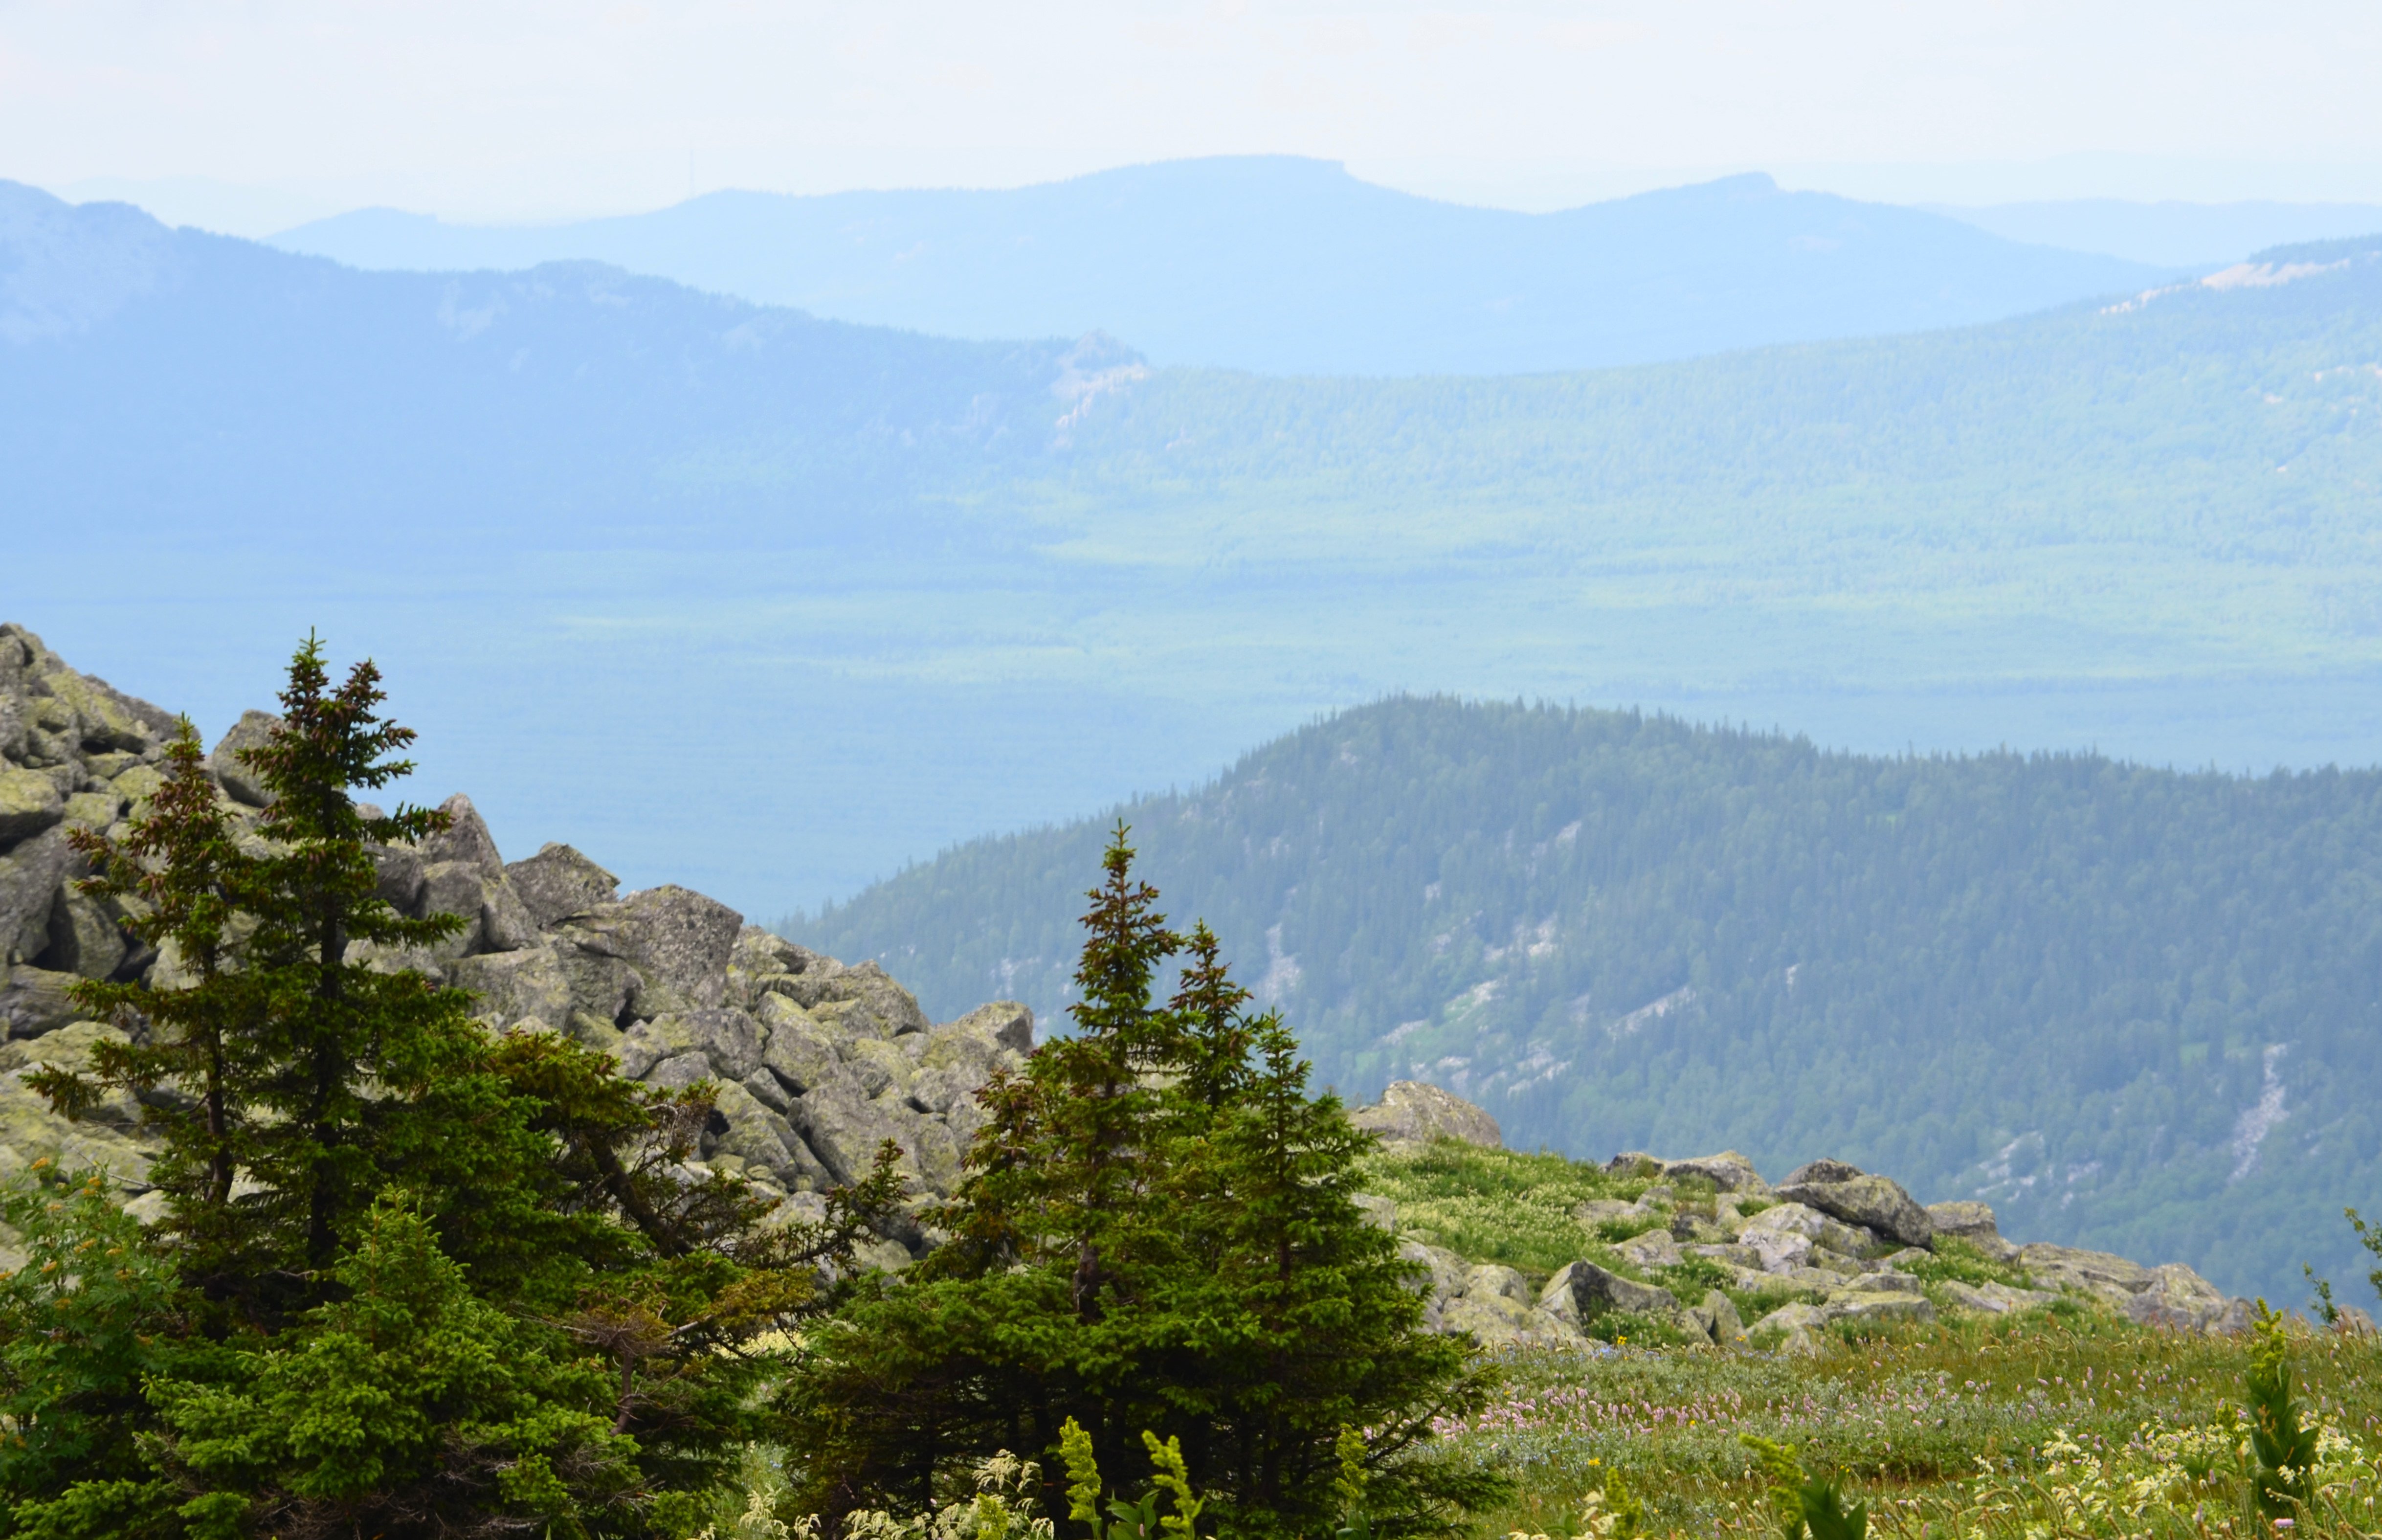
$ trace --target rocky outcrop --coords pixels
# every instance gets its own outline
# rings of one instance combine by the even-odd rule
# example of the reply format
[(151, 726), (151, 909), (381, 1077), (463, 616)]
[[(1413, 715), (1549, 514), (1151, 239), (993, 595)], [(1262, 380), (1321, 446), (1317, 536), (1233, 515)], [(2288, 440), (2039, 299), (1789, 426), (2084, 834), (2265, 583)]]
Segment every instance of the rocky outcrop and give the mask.
[[(1753, 1339), (1795, 1349), (1817, 1349), (1823, 1329), (1847, 1321), (1930, 1322), (1943, 1310), (2001, 1314), (2081, 1295), (2143, 1324), (2197, 1333), (2244, 1330), (2251, 1311), (2180, 1263), (2149, 1268), (2112, 1255), (2046, 1245), (2013, 1246), (2000, 1236), (1993, 1211), (1982, 1202), (1955, 1201), (1922, 1208), (1899, 1184), (1835, 1158), (1808, 1162), (1774, 1189), (1738, 1152), (1674, 1160), (1633, 1150), (1615, 1156), (1603, 1168), (1626, 1184), (1620, 1196), (1582, 1201), (1570, 1211), (1589, 1252), (1557, 1270), (1533, 1296), (1510, 1268), (1481, 1268), (1417, 1235), (1406, 1235), (1402, 1253), (1418, 1264), (1432, 1325), (1493, 1345), (1582, 1343), (1608, 1313), (1656, 1320), (1689, 1338), (1727, 1346)], [(1409, 1082), (1393, 1088), (1397, 1105), (1358, 1110), (1359, 1123), (1401, 1128), (1404, 1140), (1462, 1136), (1454, 1130), (1475, 1127), (1459, 1098)], [(1947, 1278), (1936, 1252), (1943, 1242), (1961, 1255), (2015, 1268), (2028, 1286)], [(1793, 1300), (1747, 1325), (1726, 1292), (1705, 1288), (1701, 1263), (1725, 1269), (1738, 1296), (1791, 1294)], [(1394, 1204), (1364, 1198), (1373, 1221), (1398, 1232)], [(1693, 1278), (1701, 1300), (1690, 1307), (1664, 1279)]]
[[(472, 994), (474, 1012), (498, 1031), (552, 1030), (612, 1053), (629, 1077), (662, 1087), (714, 1082), (719, 1101), (699, 1153), (709, 1167), (738, 1172), (804, 1210), (817, 1207), (816, 1191), (864, 1174), (880, 1143), (891, 1139), (920, 1201), (949, 1194), (981, 1115), (974, 1093), (997, 1069), (1018, 1067), (1032, 1046), (1032, 1013), (1006, 1001), (939, 1025), (873, 962), (848, 966), (771, 935), (708, 896), (669, 884), (622, 895), (611, 872), (561, 844), (510, 864), (471, 800), (459, 795), (443, 804), (452, 826), (417, 844), (375, 850), (379, 893), (409, 917), (451, 914), (463, 919), (461, 933), (432, 949), (358, 955), (374, 967), (412, 967)], [(41, 1159), (106, 1168), (137, 1209), (153, 1147), (129, 1102), (70, 1125), (21, 1083), (38, 1063), (80, 1064), (115, 1027), (80, 1019), (68, 992), (79, 977), (166, 982), (154, 955), (122, 930), (120, 913), (73, 890), (85, 869), (65, 838), (74, 827), (117, 832), (156, 787), (174, 718), (71, 669), (21, 627), (0, 625), (0, 1176)], [(276, 719), (251, 711), (212, 750), (208, 766), (235, 818), (252, 821), (268, 799), (237, 754), (266, 740)], [(910, 1226), (911, 1247), (929, 1238)]]
[(1502, 1132), (1494, 1118), (1483, 1109), (1437, 1087), (1416, 1081), (1397, 1081), (1388, 1085), (1379, 1103), (1355, 1110), (1350, 1116), (1358, 1127), (1379, 1134), (1385, 1143), (1428, 1142), (1437, 1138), (1449, 1138), (1484, 1148), (1502, 1148)]

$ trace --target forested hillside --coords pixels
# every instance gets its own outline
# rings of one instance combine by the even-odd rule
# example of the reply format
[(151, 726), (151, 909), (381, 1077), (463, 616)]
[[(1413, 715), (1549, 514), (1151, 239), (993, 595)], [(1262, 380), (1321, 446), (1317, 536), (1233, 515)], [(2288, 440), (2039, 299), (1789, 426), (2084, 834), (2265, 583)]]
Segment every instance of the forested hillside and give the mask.
[[(1122, 808), (1176, 920), (1205, 917), (1246, 979), (1286, 1015), (1325, 1077), (1361, 1096), (1396, 1077), (1427, 1078), (1484, 1103), (1515, 1142), (1598, 1158), (1635, 1147), (1676, 1155), (1736, 1146), (1766, 1168), (1830, 1154), (1901, 1175), (1925, 1201), (1985, 1198), (2013, 1232), (2189, 1261), (2224, 1287), (2297, 1299), (2300, 1261), (2350, 1270), (2343, 1203), (2376, 1203), (2382, 1152), (2382, 771), (2241, 777), (2153, 770), (2090, 755), (1876, 758), (1823, 751), (1803, 739), (1693, 727), (1665, 717), (1406, 698), (1337, 715), (1250, 754), (1211, 785)], [(790, 928), (795, 938), (844, 956), (878, 955), (937, 1012), (997, 992), (1027, 1000), (1046, 1019), (1065, 1005), (1075, 918), (1109, 819), (965, 844)]]

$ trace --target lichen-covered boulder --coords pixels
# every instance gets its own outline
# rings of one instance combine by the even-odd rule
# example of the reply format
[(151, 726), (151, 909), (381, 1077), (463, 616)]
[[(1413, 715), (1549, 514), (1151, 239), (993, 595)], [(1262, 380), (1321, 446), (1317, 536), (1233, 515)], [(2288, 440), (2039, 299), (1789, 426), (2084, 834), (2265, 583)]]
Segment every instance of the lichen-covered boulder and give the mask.
[(1676, 1299), (1667, 1289), (1625, 1278), (1591, 1263), (1578, 1260), (1558, 1270), (1541, 1292), (1539, 1308), (1575, 1329), (1583, 1328), (1600, 1315), (1612, 1312), (1668, 1315), (1679, 1310)]
[(272, 800), (259, 775), (242, 761), (241, 752), (264, 747), (281, 721), (276, 715), (252, 708), (243, 713), (239, 720), (218, 741), (209, 756), (208, 768), (217, 782), (231, 799), (249, 807), (264, 808)]
[[(1885, 1177), (1860, 1173), (1838, 1161), (1805, 1166), (1775, 1189), (1776, 1197), (1817, 1209), (1850, 1225), (1865, 1228), (1901, 1246), (1931, 1247), (1934, 1229), (1927, 1214), (1898, 1183)], [(1808, 1175), (1816, 1167), (1833, 1168), (1825, 1180)]]
[(1665, 1178), (1698, 1177), (1710, 1182), (1722, 1192), (1755, 1196), (1766, 1195), (1772, 1190), (1750, 1159), (1737, 1151), (1725, 1151), (1716, 1154), (1664, 1162), (1662, 1170)]
[(54, 778), (36, 770), (0, 767), (0, 850), (7, 848), (61, 822), (65, 817), (65, 801)]
[(549, 929), (567, 918), (618, 901), (618, 878), (568, 844), (547, 843), (534, 856), (504, 866), (504, 875), (537, 929)]
[(1481, 1108), (1438, 1087), (1405, 1079), (1389, 1084), (1378, 1103), (1355, 1110), (1350, 1118), (1357, 1127), (1378, 1134), (1387, 1143), (1427, 1142), (1443, 1137), (1486, 1148), (1502, 1148), (1502, 1131), (1493, 1117)]

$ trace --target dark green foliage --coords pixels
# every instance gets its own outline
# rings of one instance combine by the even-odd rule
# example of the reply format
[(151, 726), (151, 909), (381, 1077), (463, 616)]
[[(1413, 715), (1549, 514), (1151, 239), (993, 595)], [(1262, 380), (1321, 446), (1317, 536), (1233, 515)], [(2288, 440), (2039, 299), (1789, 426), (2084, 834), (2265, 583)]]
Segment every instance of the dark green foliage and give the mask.
[[(1351, 1200), (1368, 1138), (1349, 1126), (1336, 1098), (1311, 1095), (1291, 1036), (1271, 1013), (1251, 1016), (1204, 928), (1192, 935), (1181, 989), (1161, 1004), (1153, 977), (1186, 942), (1166, 929), (1119, 829), (1108, 844), (1078, 970), (1074, 1031), (1040, 1046), (1020, 1076), (998, 1078), (981, 1095), (989, 1118), (969, 1155), (969, 1177), (935, 1221), (952, 1238), (902, 1282), (854, 1305), (822, 1332), (788, 1395), (781, 1431), (821, 1508), (921, 1507), (938, 1481), (1001, 1448), (1051, 1454), (1071, 1419), (1084, 1430), (1077, 1461), (1096, 1464), (1116, 1493), (1146, 1485), (1144, 1431), (1178, 1440), (1188, 1474), (1221, 1525), (1234, 1533), (1295, 1533), (1339, 1519), (1331, 1498), (1344, 1426), (1369, 1427), (1369, 1515), (1381, 1534), (1425, 1525), (1446, 1503), (1480, 1495), (1480, 1483), (1406, 1460), (1436, 1411), (1473, 1398), (1461, 1344), (1420, 1330), (1421, 1302), (1389, 1236), (1368, 1225)], [(1055, 1519), (1081, 1507), (1047, 1473), (1042, 1506)]]
[(2246, 1387), (2250, 1423), (2250, 1444), (2256, 1464), (2253, 1492), (2258, 1508), (2270, 1518), (2299, 1518), (2312, 1495), (2320, 1426), (2314, 1420), (2303, 1421), (2293, 1390), (2287, 1317), (2273, 1313), (2260, 1300)]
[[(139, 1223), (114, 1206), (99, 1174), (62, 1173), (43, 1162), (27, 1179), (0, 1189), (0, 1218), (19, 1238), (27, 1261), (0, 1280), (0, 1412), (10, 1433), (0, 1440), (0, 1497), (15, 1509), (0, 1520), (0, 1534), (126, 1533), (125, 1516), (153, 1505), (161, 1495), (135, 1441), (145, 1422), (144, 1380), (192, 1353), (170, 1336), (177, 1308), (174, 1270), (151, 1244)], [(77, 1485), (92, 1488), (68, 1512), (50, 1507)]]
[(786, 1328), (836, 1300), (853, 1245), (901, 1195), (890, 1149), (866, 1184), (832, 1197), (823, 1222), (763, 1226), (767, 1206), (737, 1179), (681, 1175), (713, 1104), (706, 1085), (667, 1093), (622, 1080), (609, 1058), (543, 1031), (496, 1035), (469, 1016), (469, 997), (394, 963), (460, 922), (406, 919), (378, 896), (373, 846), (433, 832), (442, 815), (414, 808), (371, 815), (350, 796), (403, 776), (410, 732), (378, 718), (379, 679), (367, 661), (335, 687), (312, 638), (293, 659), (281, 726), (243, 758), (272, 800), (250, 835), (228, 818), (187, 723), (171, 749), (165, 783), (120, 843), (82, 836), (92, 892), (118, 899), (162, 959), (148, 986), (82, 983), (79, 1002), (128, 1026), (129, 1041), (100, 1044), (87, 1075), (48, 1071), (31, 1080), (68, 1115), (129, 1091), (165, 1145), (151, 1172), (167, 1204), (153, 1232), (107, 1210), (94, 1187), (18, 1186), (0, 1199), (38, 1255), (0, 1290), (0, 1392), (26, 1437), (0, 1450), (0, 1533), (56, 1539), (110, 1536), (667, 1536), (683, 1534), (755, 1430), (756, 1396)]
[(1869, 1515), (1866, 1503), (1847, 1504), (1840, 1482), (1807, 1474), (1796, 1448), (1749, 1434), (1739, 1434), (1739, 1442), (1752, 1451), (1770, 1483), (1766, 1494), (1784, 1540), (1864, 1540)]
[[(2382, 773), (2336, 770), (2254, 777), (2150, 770), (2087, 755), (1883, 758), (1825, 752), (1802, 740), (1624, 713), (1400, 698), (1344, 713), (1255, 751), (1208, 788), (1134, 804), (1148, 872), (1236, 949), (1279, 951), (1278, 997), (1323, 1080), (1365, 1096), (1395, 1077), (1434, 1078), (1497, 1115), (1510, 1142), (1599, 1160), (1633, 1147), (1676, 1155), (1740, 1148), (1773, 1176), (1823, 1153), (1895, 1176), (1924, 1201), (1977, 1195), (1997, 1206), (2007, 1233), (2188, 1262), (2228, 1288), (2290, 1282), (2313, 1236), (2319, 1267), (2351, 1254), (2331, 1215), (2382, 1180)], [(838, 956), (881, 955), (938, 1012), (999, 991), (1047, 1010), (1065, 1006), (1069, 872), (1094, 858), (1102, 828), (1089, 822), (964, 845), (795, 930)], [(2239, 1147), (2236, 1123), (2268, 1092), (2270, 1070), (2297, 1134)]]

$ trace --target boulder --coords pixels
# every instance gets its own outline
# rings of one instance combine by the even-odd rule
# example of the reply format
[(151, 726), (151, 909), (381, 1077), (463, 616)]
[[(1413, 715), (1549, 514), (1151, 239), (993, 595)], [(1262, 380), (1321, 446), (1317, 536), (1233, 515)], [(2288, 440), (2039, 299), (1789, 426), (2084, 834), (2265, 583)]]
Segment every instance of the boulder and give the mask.
[[(1858, 1174), (1838, 1179), (1788, 1181), (1775, 1190), (1779, 1198), (1820, 1210), (1849, 1225), (1866, 1228), (1897, 1244), (1923, 1248), (1932, 1245), (1934, 1229), (1926, 1211), (1897, 1183), (1886, 1177)], [(1842, 1165), (1838, 1163), (1813, 1163), (1817, 1164)]]
[(888, 1039), (927, 1030), (930, 1024), (913, 995), (892, 979), (872, 960), (850, 967), (811, 967), (800, 975), (772, 984), (772, 992), (784, 993), (841, 1036)]
[(425, 864), (419, 851), (409, 845), (377, 845), (369, 847), (376, 870), (376, 894), (402, 914), (411, 918), (420, 918), (425, 913), (426, 885)]
[(1747, 1330), (1737, 1309), (1725, 1294), (1717, 1289), (1711, 1289), (1690, 1313), (1718, 1346), (1727, 1347), (1741, 1344), (1747, 1336)]
[(72, 868), (73, 858), (62, 829), (55, 826), (21, 842), (0, 858), (0, 964), (33, 961), (49, 948), (49, 918), (62, 883)]
[(65, 802), (53, 777), (32, 769), (0, 768), (0, 850), (4, 850), (61, 822), (65, 816)]
[(1835, 1183), (1851, 1180), (1866, 1175), (1861, 1169), (1848, 1163), (1829, 1158), (1823, 1158), (1805, 1164), (1788, 1174), (1781, 1186), (1809, 1183)]
[(698, 1053), (708, 1066), (706, 1075), (739, 1083), (763, 1066), (763, 1038), (757, 1025), (743, 1012), (721, 1008), (663, 1016), (637, 1024), (627, 1030), (620, 1056), (621, 1072), (632, 1078), (646, 1078), (653, 1066), (683, 1053)]
[(1539, 1309), (1578, 1330), (1602, 1314), (1615, 1311), (1649, 1314), (1665, 1314), (1677, 1312), (1677, 1300), (1666, 1289), (1627, 1279), (1586, 1261), (1575, 1261), (1556, 1272), (1540, 1294)]
[(81, 1015), (67, 993), (77, 980), (76, 975), (18, 964), (8, 968), (5, 983), (0, 985), (0, 1023), (5, 1023), (6, 1038), (13, 1041), (38, 1038), (68, 1025)]
[(1663, 1163), (1662, 1174), (1665, 1178), (1698, 1177), (1710, 1182), (1722, 1192), (1765, 1196), (1772, 1190), (1747, 1156), (1734, 1151), (1726, 1151), (1716, 1154)]
[(605, 956), (626, 964), (631, 973), (624, 1008), (639, 1017), (722, 1005), (726, 998), (728, 960), (742, 928), (742, 916), (713, 899), (673, 885), (664, 885), (574, 915), (554, 930), (559, 951), (565, 942), (588, 956)]
[(2119, 1304), (2120, 1312), (2139, 1324), (2178, 1331), (2203, 1333), (2247, 1330), (2250, 1313), (2247, 1301), (2229, 1299), (2189, 1266), (2170, 1263), (2149, 1270), (2149, 1285)]
[(538, 930), (548, 930), (565, 918), (617, 901), (618, 878), (568, 844), (547, 843), (535, 856), (505, 866), (504, 875)]
[(1031, 1053), (1034, 1047), (1034, 1018), (1030, 1006), (1013, 1001), (996, 1001), (980, 1006), (946, 1026), (936, 1029), (937, 1033), (963, 1031), (988, 1036), (997, 1046), (1021, 1057)]
[(1801, 1261), (1810, 1250), (1770, 1238), (1774, 1236), (1794, 1235), (1804, 1238), (1811, 1244), (1850, 1258), (1872, 1250), (1877, 1242), (1873, 1232), (1848, 1225), (1833, 1215), (1805, 1203), (1790, 1201), (1766, 1210), (1745, 1222), (1737, 1235), (1738, 1243), (1753, 1247), (1767, 1258), (1774, 1253), (1790, 1255)]
[(1640, 1218), (1643, 1212), (1631, 1202), (1608, 1199), (1591, 1199), (1574, 1205), (1569, 1214), (1576, 1222), (1590, 1226), (1624, 1220)]
[(1998, 1262), (2014, 1261), (2020, 1250), (1999, 1235), (1995, 1212), (1983, 1201), (1955, 1201), (1928, 1205), (1926, 1210), (1937, 1238), (1951, 1237), (1963, 1240), (1992, 1260)]
[(448, 862), (462, 862), (472, 867), (485, 879), (492, 882), (505, 877), (505, 866), (488, 827), (468, 796), (459, 793), (448, 797), (437, 809), (449, 819), (447, 830), (428, 834), (416, 846), (426, 867)]
[(1915, 1291), (1880, 1291), (1848, 1288), (1831, 1294), (1823, 1308), (1831, 1321), (1933, 1323), (1937, 1317), (1934, 1307), (1924, 1296)]
[(48, 943), (40, 961), (47, 967), (93, 979), (109, 979), (133, 953), (127, 935), (118, 923), (111, 905), (86, 895), (69, 884), (63, 886), (53, 904), (48, 929)]
[(462, 929), (428, 948), (431, 957), (444, 962), (485, 951), (483, 913), (487, 902), (487, 881), (482, 870), (473, 862), (457, 860), (432, 863), (425, 866), (420, 913), (424, 917), (451, 916), (462, 920)]
[(1754, 1323), (1747, 1333), (1750, 1338), (1776, 1332), (1785, 1334), (1779, 1345), (1780, 1350), (1805, 1354), (1820, 1352), (1823, 1344), (1823, 1335), (1832, 1317), (1824, 1307), (1810, 1303), (1798, 1302), (1780, 1307)]
[(1616, 1248), (1622, 1258), (1642, 1270), (1677, 1265), (1686, 1259), (1677, 1242), (1668, 1231), (1657, 1229), (1645, 1232), (1619, 1244)]
[(825, 1083), (841, 1070), (841, 1059), (832, 1037), (802, 1008), (781, 996), (765, 996), (759, 1006), (758, 1016), (765, 1032), (762, 1065), (793, 1094), (799, 1095)]
[(448, 984), (469, 991), (474, 996), (473, 1013), (503, 1028), (527, 1020), (561, 1032), (569, 1028), (573, 1008), (571, 986), (552, 947), (537, 947), (462, 958), (449, 965), (445, 973)]
[(1427, 1083), (1406, 1080), (1390, 1083), (1378, 1103), (1355, 1110), (1350, 1118), (1357, 1126), (1379, 1135), (1386, 1144), (1426, 1142), (1445, 1137), (1484, 1148), (1502, 1148), (1502, 1133), (1494, 1118), (1479, 1106)]
[(1973, 1287), (1955, 1280), (1937, 1286), (1949, 1303), (1958, 1308), (1983, 1313), (2000, 1314), (2046, 1304), (2058, 1298), (2055, 1292), (2016, 1289), (1995, 1281)]
[(241, 760), (242, 752), (264, 747), (282, 721), (271, 713), (253, 709), (246, 711), (215, 745), (208, 758), (208, 770), (231, 800), (252, 808), (264, 808), (272, 800), (260, 777)]
[(2118, 1255), (2034, 1242), (2020, 1249), (2019, 1264), (2038, 1285), (2057, 1288), (2074, 1288), (2118, 1306), (2153, 1286), (2151, 1270)]

